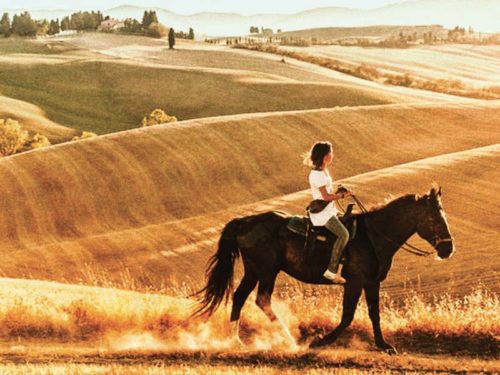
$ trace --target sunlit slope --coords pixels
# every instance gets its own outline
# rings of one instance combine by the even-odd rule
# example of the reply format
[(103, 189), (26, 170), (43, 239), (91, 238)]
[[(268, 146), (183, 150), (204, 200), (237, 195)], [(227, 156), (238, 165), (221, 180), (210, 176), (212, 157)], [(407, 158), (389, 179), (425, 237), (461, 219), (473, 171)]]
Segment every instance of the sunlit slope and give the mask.
[(341, 61), (372, 66), (383, 72), (394, 74), (409, 73), (413, 76), (428, 79), (434, 79), (459, 80), (474, 87), (500, 86), (500, 46), (485, 46), (461, 44), (453, 45), (420, 46), (407, 49), (395, 49), (329, 46), (314, 46), (304, 50), (296, 47), (282, 47), (290, 50), (294, 50), (312, 55), (333, 58)]
[[(222, 45), (209, 44), (202, 42), (181, 40), (177, 41), (175, 49), (168, 49), (165, 42), (144, 37), (121, 35), (111, 35), (99, 33), (84, 33), (74, 37), (61, 39), (62, 44), (72, 45), (92, 53), (97, 53), (104, 57), (137, 66), (143, 65), (196, 70), (204, 72), (218, 70), (222, 70), (245, 76), (260, 74), (270, 74), (281, 79), (297, 81), (304, 83), (320, 82), (325, 84), (344, 85), (361, 90), (360, 97), (375, 91), (378, 99), (400, 102), (448, 102), (467, 101), (467, 99), (438, 93), (401, 87), (397, 87), (369, 81), (298, 60), (287, 58), (271, 54), (232, 48)], [(456, 55), (456, 64), (460, 65), (460, 58)], [(285, 106), (279, 110), (286, 110)]]
[(37, 64), (32, 66), (0, 65), (0, 92), (7, 96), (35, 104), (44, 110), (50, 119), (76, 129), (104, 134), (139, 127), (143, 117), (155, 109), (160, 108), (181, 120), (232, 114), (308, 109), (395, 103), (396, 99), (374, 90), (343, 84), (330, 84), (318, 82), (303, 82), (273, 74), (255, 72), (176, 67), (170, 68), (154, 65), (143, 66), (134, 62), (102, 61), (72, 62), (64, 64)]
[(32, 104), (3, 96), (0, 96), (0, 118), (4, 119), (9, 118), (18, 120), (22, 125), (24, 129), (34, 133), (39, 133), (45, 135), (53, 143), (57, 143), (69, 140), (74, 136), (80, 133), (75, 130), (61, 125), (60, 125), (48, 119), (46, 113), (36, 106)]
[[(493, 103), (483, 107), (462, 106), (432, 107), (389, 106), (233, 116), (185, 122), (129, 131), (26, 153), (0, 160), (0, 186), (3, 193), (0, 200), (0, 247), (3, 257), (1, 269), (7, 276), (80, 279), (88, 264), (96, 266), (93, 271), (103, 269), (116, 279), (127, 267), (132, 276), (143, 282), (158, 285), (171, 275), (184, 279), (201, 280), (203, 272), (201, 266), (214, 249), (210, 241), (216, 237), (223, 222), (245, 209), (245, 204), (252, 209), (268, 209), (266, 205), (252, 203), (306, 189), (306, 169), (302, 167), (300, 155), (317, 139), (329, 139), (335, 143), (335, 178), (343, 178), (432, 156), (499, 143), (497, 107)], [(202, 255), (194, 258), (188, 254), (202, 248)], [(207, 240), (207, 248), (192, 242)], [(202, 216), (212, 213), (212, 219)]]

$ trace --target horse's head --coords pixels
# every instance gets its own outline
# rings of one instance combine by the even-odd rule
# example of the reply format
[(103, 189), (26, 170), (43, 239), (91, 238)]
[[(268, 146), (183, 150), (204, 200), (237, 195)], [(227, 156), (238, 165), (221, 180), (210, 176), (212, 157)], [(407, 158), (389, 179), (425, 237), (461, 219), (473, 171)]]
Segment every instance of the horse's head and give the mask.
[(437, 250), (437, 254), (439, 258), (444, 259), (450, 258), (454, 251), (454, 246), (452, 237), (448, 225), (447, 219), (441, 203), (441, 187), (437, 188), (433, 187), (428, 193), (419, 198), (419, 202), (422, 206), (424, 211), (417, 225), (417, 234), (428, 242)]

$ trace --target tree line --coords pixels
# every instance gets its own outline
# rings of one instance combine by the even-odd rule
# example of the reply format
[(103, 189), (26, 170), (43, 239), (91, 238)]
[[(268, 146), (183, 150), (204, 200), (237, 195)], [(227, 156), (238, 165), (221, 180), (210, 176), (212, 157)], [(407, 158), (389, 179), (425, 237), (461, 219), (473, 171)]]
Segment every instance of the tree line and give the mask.
[(11, 21), (9, 13), (3, 13), (0, 22), (0, 35), (7, 37), (13, 35), (22, 36), (53, 35), (65, 30), (96, 30), (104, 19), (103, 14), (99, 11), (95, 12), (93, 11), (77, 12), (65, 17), (60, 21), (57, 19), (48, 21), (47, 19), (40, 20), (36, 20), (32, 18), (29, 12), (25, 11), (20, 14), (15, 14)]
[[(0, 22), (0, 36), (8, 37), (12, 35), (22, 36), (53, 35), (57, 34), (61, 31), (71, 30), (82, 31), (98, 31), (103, 21), (111, 20), (109, 16), (105, 16), (99, 11), (83, 12), (79, 11), (72, 14), (61, 19), (49, 20), (36, 20), (32, 18), (29, 12), (25, 11), (20, 14), (14, 14), (12, 21), (8, 13), (3, 13)], [(194, 30), (190, 27), (188, 32), (180, 31), (176, 33), (172, 28), (169, 29), (159, 22), (156, 11), (145, 11), (141, 22), (132, 18), (127, 18), (122, 25), (117, 31), (161, 38), (169, 35), (169, 40), (172, 48), (175, 43), (175, 37), (190, 39), (194, 39)], [(102, 31), (107, 31), (104, 27)]]
[(191, 27), (187, 33), (182, 31), (176, 32), (171, 28), (166, 27), (159, 22), (156, 11), (145, 11), (141, 23), (139, 20), (132, 18), (127, 18), (124, 22), (124, 26), (118, 31), (129, 33), (161, 38), (166, 36), (168, 31), (169, 39), (174, 38), (194, 39), (194, 31)]

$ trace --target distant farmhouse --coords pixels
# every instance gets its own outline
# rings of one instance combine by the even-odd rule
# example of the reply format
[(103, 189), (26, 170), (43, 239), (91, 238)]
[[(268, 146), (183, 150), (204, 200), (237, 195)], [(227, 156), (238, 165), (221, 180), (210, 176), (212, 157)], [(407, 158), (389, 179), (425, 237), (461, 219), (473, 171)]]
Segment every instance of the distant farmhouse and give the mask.
[(102, 21), (98, 28), (98, 31), (108, 32), (112, 31), (116, 31), (125, 26), (124, 22), (116, 20), (117, 19), (110, 19)]

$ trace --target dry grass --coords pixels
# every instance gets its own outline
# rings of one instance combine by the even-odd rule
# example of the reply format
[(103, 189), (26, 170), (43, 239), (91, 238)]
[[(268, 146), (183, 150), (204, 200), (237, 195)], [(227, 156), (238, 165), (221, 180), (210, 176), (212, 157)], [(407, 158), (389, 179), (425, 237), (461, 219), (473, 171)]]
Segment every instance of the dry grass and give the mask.
[[(111, 364), (107, 365), (101, 364), (62, 364), (55, 363), (51, 364), (7, 365), (0, 365), (0, 372), (7, 375), (16, 374), (29, 375), (33, 374), (40, 375), (73, 374), (121, 374), (125, 375), (146, 374), (150, 375), (161, 374), (183, 375), (198, 374), (211, 374), (215, 375), (236, 373), (244, 375), (251, 374), (284, 374), (288, 375), (303, 374), (304, 369), (288, 369), (281, 367), (274, 367), (258, 364), (260, 365), (233, 366), (235, 365), (185, 364), (170, 365), (164, 364), (147, 364), (131, 365)], [(365, 375), (386, 375), (400, 372), (380, 369), (373, 370), (349, 368), (343, 369), (338, 365), (329, 370), (341, 375), (350, 375), (354, 374)], [(314, 375), (320, 375), (325, 373), (325, 368), (308, 368), (306, 373)], [(405, 374), (418, 374), (423, 373), (420, 371), (409, 371)]]
[(397, 305), (386, 296), (382, 299), (382, 324), (387, 337), (403, 354), (393, 357), (379, 352), (373, 346), (370, 322), (362, 302), (352, 327), (348, 329), (334, 346), (320, 351), (309, 351), (306, 346), (312, 335), (332, 329), (341, 316), (339, 296), (331, 293), (301, 294), (293, 287), (276, 296), (274, 304), (278, 314), (291, 330), (300, 346), (291, 347), (277, 327), (269, 323), (262, 312), (252, 303), (245, 307), (241, 325), (241, 335), (246, 344), (244, 348), (235, 348), (229, 332), (228, 309), (221, 309), (207, 322), (188, 318), (193, 302), (181, 297), (138, 293), (35, 281), (0, 279), (2, 304), (0, 311), (0, 371), (5, 374), (130, 373), (204, 373), (287, 374), (336, 372), (341, 374), (444, 373), (469, 372), (494, 373), (499, 370), (498, 349), (500, 330), (497, 317), (500, 301), (496, 293), (480, 290), (462, 298), (443, 296), (427, 302), (416, 294)]
[[(1, 279), (3, 304), (0, 310), (0, 337), (8, 342), (18, 342), (8, 350), (3, 349), (3, 354), (21, 354), (36, 340), (50, 344), (46, 349), (39, 347), (23, 353), (39, 356), (45, 351), (50, 352), (51, 344), (72, 342), (86, 347), (85, 341), (104, 354), (138, 350), (160, 353), (170, 353), (188, 351), (230, 351), (234, 350), (228, 322), (229, 310), (222, 308), (208, 321), (190, 318), (194, 302), (183, 297), (131, 292), (109, 289), (31, 281)], [(386, 338), (397, 346), (400, 352), (451, 355), (471, 355), (494, 359), (498, 354), (500, 327), (497, 317), (500, 301), (496, 293), (482, 289), (460, 298), (443, 295), (427, 300), (415, 294), (409, 296), (397, 304), (386, 295), (382, 298), (381, 317)], [(270, 350), (270, 364), (275, 351), (302, 357), (312, 336), (333, 329), (341, 316), (340, 296), (325, 290), (310, 294), (300, 293), (294, 287), (285, 289), (275, 296), (274, 307), (300, 345), (292, 349), (278, 327), (270, 323), (262, 312), (253, 304), (248, 304), (244, 309), (241, 326), (241, 335), (246, 345), (244, 351)], [(371, 325), (364, 302), (359, 307), (353, 324), (335, 345), (336, 351), (340, 347), (349, 350), (375, 350), (372, 342)], [(60, 354), (72, 352), (70, 346)], [(374, 359), (369, 368), (381, 359)], [(73, 352), (82, 358), (83, 353)]]

